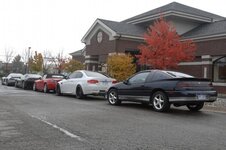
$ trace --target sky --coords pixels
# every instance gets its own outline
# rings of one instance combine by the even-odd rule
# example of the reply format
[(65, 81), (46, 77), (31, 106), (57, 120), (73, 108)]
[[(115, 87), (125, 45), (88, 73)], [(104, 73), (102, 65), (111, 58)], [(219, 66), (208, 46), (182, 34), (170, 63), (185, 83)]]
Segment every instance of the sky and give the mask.
[[(0, 0), (0, 61), (5, 61), (5, 51), (13, 51), (13, 56), (24, 54), (24, 51), (31, 47), (31, 51), (35, 51), (43, 53), (45, 51), (49, 51), (52, 55), (56, 55), (62, 51), (65, 56), (72, 52), (82, 49), (85, 45), (80, 41), (97, 18), (115, 21), (121, 21), (164, 5), (165, 5), (174, 1), (172, 0)], [(225, 4), (224, 0), (174, 0), (176, 2), (180, 3), (203, 10), (226, 17)]]

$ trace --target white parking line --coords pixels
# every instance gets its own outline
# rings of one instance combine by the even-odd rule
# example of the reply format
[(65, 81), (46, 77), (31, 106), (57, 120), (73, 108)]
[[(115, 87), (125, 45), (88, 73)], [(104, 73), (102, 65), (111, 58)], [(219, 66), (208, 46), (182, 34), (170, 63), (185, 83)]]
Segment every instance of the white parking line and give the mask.
[(60, 127), (58, 127), (58, 126), (47, 121), (32, 115), (31, 116), (31, 117), (39, 120), (45, 123), (58, 130), (61, 132), (62, 132), (66, 135), (72, 138), (74, 138), (78, 140), (78, 141), (87, 142), (87, 141), (79, 136), (72, 133)]

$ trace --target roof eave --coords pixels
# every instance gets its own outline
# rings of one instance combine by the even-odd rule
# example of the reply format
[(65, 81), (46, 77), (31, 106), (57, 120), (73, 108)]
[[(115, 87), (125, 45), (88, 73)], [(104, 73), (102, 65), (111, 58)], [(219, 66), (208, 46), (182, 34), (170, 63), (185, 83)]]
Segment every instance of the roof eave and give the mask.
[(152, 21), (157, 19), (161, 17), (161, 16), (166, 17), (171, 16), (175, 16), (184, 18), (193, 20), (203, 22), (211, 22), (216, 21), (212, 19), (212, 18), (200, 16), (198, 15), (194, 15), (178, 11), (170, 10), (171, 11), (167, 11), (160, 13), (148, 16), (136, 19), (128, 21), (124, 21), (127, 23), (136, 24), (142, 23), (148, 21)]
[(207, 35), (196, 37), (186, 37), (181, 40), (181, 41), (185, 41), (189, 39), (191, 39), (197, 42), (202, 41), (214, 40), (221, 39), (225, 39), (226, 37), (226, 33), (221, 33), (221, 34)]
[(81, 40), (82, 43), (86, 43), (86, 40), (87, 38), (90, 34), (96, 25), (99, 24), (102, 26), (111, 33), (113, 37), (116, 36), (118, 36), (118, 34), (113, 30), (103, 23), (101, 20), (97, 19), (96, 20), (89, 29), (86, 33)]

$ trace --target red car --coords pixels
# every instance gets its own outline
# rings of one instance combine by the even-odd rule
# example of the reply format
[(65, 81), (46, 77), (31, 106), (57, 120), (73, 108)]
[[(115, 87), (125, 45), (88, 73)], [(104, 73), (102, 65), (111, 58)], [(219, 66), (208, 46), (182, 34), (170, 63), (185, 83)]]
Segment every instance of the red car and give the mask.
[(46, 74), (41, 78), (43, 79), (38, 80), (37, 79), (33, 85), (33, 90), (36, 91), (42, 91), (46, 93), (47, 93), (52, 90), (53, 91), (55, 91), (56, 86), (57, 82), (58, 82), (63, 79), (65, 78), (65, 76), (61, 74)]

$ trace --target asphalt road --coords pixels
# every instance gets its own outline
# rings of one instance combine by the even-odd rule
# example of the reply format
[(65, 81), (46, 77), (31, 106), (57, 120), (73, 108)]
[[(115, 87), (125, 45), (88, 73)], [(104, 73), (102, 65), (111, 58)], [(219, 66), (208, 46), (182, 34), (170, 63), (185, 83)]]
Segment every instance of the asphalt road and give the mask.
[(144, 106), (140, 104), (130, 103), (124, 103), (120, 106), (111, 106), (103, 98), (89, 98), (82, 100), (77, 99), (71, 96), (57, 96), (54, 94), (48, 94), (19, 89), (0, 85), (0, 150), (81, 150), (103, 150), (178, 150), (216, 150), (226, 150), (226, 113), (209, 111), (203, 110), (197, 113), (192, 113), (185, 108), (173, 108), (167, 113), (160, 113), (156, 112), (149, 106)]

